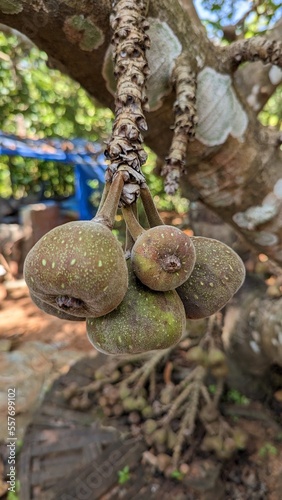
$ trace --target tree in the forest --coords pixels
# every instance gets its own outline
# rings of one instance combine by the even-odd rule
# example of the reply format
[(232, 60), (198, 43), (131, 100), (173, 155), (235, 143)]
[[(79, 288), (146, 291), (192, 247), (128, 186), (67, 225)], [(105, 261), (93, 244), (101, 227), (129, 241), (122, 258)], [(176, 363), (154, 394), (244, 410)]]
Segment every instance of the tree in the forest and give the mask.
[[(101, 103), (116, 112), (112, 135), (105, 148), (108, 161), (106, 199), (97, 217), (97, 222), (112, 227), (118, 202), (123, 203), (123, 215), (129, 229), (127, 248), (132, 249), (132, 238), (137, 240), (143, 234), (136, 218), (135, 201), (140, 196), (144, 205), (150, 225), (157, 226), (161, 224), (152, 202), (142, 171), (146, 158), (143, 148), (143, 138), (157, 155), (167, 194), (174, 193), (179, 187), (195, 208), (194, 234), (220, 239), (228, 243), (236, 241), (238, 252), (245, 254), (251, 251), (271, 259), (273, 274), (278, 277), (282, 258), (282, 174), (281, 131), (261, 125), (257, 117), (282, 80), (282, 27), (281, 20), (262, 36), (244, 37), (245, 16), (235, 25), (221, 26), (226, 42), (222, 44), (210, 42), (191, 0), (138, 1), (120, 0), (109, 2), (63, 0), (56, 2), (50, 0), (12, 1), (0, 0), (0, 22), (20, 31), (48, 54), (49, 64), (67, 73)], [(174, 463), (178, 463), (185, 435), (193, 430), (197, 409), (207, 432), (206, 449), (215, 450), (218, 443), (213, 438), (216, 408), (226, 374), (230, 385), (256, 397), (270, 396), (281, 384), (282, 350), (282, 313), (281, 282), (277, 279), (277, 292), (274, 298), (267, 294), (265, 283), (249, 276), (236, 299), (225, 308), (223, 315), (211, 316), (209, 320), (188, 321), (188, 331), (201, 339), (199, 345), (188, 348), (187, 361), (196, 363), (196, 368), (187, 374), (178, 385), (167, 387), (161, 396), (163, 407), (154, 409), (166, 427), (177, 414), (181, 419), (178, 435), (174, 440)], [(166, 358), (173, 355), (173, 345), (167, 352), (160, 351), (129, 376), (121, 391), (128, 407), (144, 409), (144, 416), (152, 416), (142, 397), (131, 399), (127, 391), (130, 386), (134, 396), (148, 384), (151, 400), (155, 397), (155, 368)], [(233, 450), (243, 445), (244, 437), (228, 428), (225, 435), (226, 449), (220, 445), (223, 459)], [(241, 272), (240, 267), (234, 269), (220, 246), (216, 251), (221, 262), (208, 262), (213, 271), (230, 267), (233, 277)], [(84, 317), (80, 301), (70, 303), (67, 297), (54, 298), (54, 304), (48, 303), (52, 310), (59, 305), (75, 310), (74, 317)], [(215, 378), (217, 385), (213, 398), (206, 389), (204, 382), (208, 373)], [(251, 11), (258, 14), (261, 5), (270, 10), (269, 2), (253, 2)], [(41, 267), (36, 276), (41, 280), (46, 262), (45, 255), (38, 253)], [(35, 290), (38, 303), (44, 299), (42, 290)], [(97, 344), (102, 348), (107, 342), (102, 333)], [(92, 320), (88, 320), (88, 334), (93, 337)], [(165, 264), (171, 269), (179, 263), (171, 261)], [(116, 371), (106, 380), (116, 381)], [(130, 308), (124, 307), (123, 315), (130, 315)], [(218, 348), (222, 339), (225, 353)], [(82, 229), (76, 226), (78, 240)], [(158, 439), (165, 439), (154, 429)], [(238, 289), (241, 276), (232, 293)], [(53, 240), (48, 251), (53, 253)], [(221, 295), (218, 287), (215, 296)]]

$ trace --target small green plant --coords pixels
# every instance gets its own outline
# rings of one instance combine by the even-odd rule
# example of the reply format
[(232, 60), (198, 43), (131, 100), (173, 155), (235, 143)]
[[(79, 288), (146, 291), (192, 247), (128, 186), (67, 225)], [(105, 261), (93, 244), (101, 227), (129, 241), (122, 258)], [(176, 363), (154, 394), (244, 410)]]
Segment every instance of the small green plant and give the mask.
[(16, 455), (18, 456), (20, 453), (23, 446), (23, 441), (22, 439), (18, 439), (17, 441), (16, 450)]
[(210, 394), (214, 395), (216, 392), (216, 386), (215, 384), (211, 384), (208, 386), (208, 390)]
[(275, 441), (281, 442), (282, 440), (282, 432), (279, 432), (275, 437)]
[(230, 389), (227, 393), (227, 401), (241, 405), (248, 405), (250, 402), (250, 400), (245, 396), (238, 391), (234, 389)]
[(270, 455), (275, 456), (278, 454), (278, 451), (276, 447), (270, 443), (265, 443), (265, 445), (261, 447), (258, 453), (261, 458), (264, 458)]
[(183, 479), (183, 474), (178, 470), (174, 470), (173, 472), (172, 470), (171, 477), (172, 478), (180, 481), (181, 480)]
[(19, 500), (20, 484), (19, 480), (16, 480), (16, 483), (15, 492), (11, 491), (8, 491), (7, 498), (7, 500)]
[(19, 500), (19, 497), (17, 492), (13, 493), (15, 492), (9, 491), (8, 493), (7, 500)]
[(231, 416), (232, 421), (234, 422), (238, 422), (239, 418), (237, 415), (232, 415), (234, 416)]
[(124, 468), (119, 471), (118, 472), (118, 482), (120, 485), (125, 484), (128, 480), (129, 482), (130, 476), (130, 470), (128, 465), (127, 464)]

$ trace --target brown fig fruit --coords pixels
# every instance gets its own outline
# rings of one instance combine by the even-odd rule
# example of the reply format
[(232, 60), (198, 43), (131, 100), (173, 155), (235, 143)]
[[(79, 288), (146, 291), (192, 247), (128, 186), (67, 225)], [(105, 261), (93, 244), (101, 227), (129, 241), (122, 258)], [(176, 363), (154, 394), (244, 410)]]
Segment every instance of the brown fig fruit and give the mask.
[(66, 312), (62, 310), (60, 310), (45, 302), (32, 293), (30, 291), (30, 296), (35, 305), (46, 313), (57, 317), (63, 320), (76, 321), (85, 321), (86, 318), (76, 316), (69, 314)]
[(171, 290), (177, 288), (187, 280), (191, 274), (193, 270), (196, 258), (195, 250), (192, 242), (188, 235), (177, 228), (169, 225), (164, 225), (151, 228), (139, 236), (134, 245), (132, 250), (131, 257), (134, 271), (136, 275), (145, 285), (154, 290), (163, 291)]
[(96, 349), (107, 354), (128, 354), (139, 353), (159, 349), (166, 349), (177, 343), (180, 339), (185, 330), (186, 322), (184, 309), (180, 299), (175, 291), (161, 292), (152, 291), (140, 282), (133, 272), (129, 259), (128, 263), (129, 271), (129, 286), (124, 299), (114, 311), (100, 318), (87, 318), (87, 336)]
[(188, 280), (177, 289), (177, 291), (183, 303), (187, 318), (196, 319), (207, 317), (222, 309), (242, 285), (245, 278), (245, 267), (240, 257), (229, 247), (223, 243), (215, 239), (200, 237), (190, 237), (193, 243), (196, 251), (196, 262), (193, 270)]
[(53, 229), (41, 238), (30, 251), (26, 258), (24, 266), (24, 276), (27, 284), (33, 295), (56, 309), (77, 317), (97, 317), (108, 313), (117, 307), (122, 300), (127, 290), (128, 276), (126, 263), (121, 246), (108, 227), (94, 221), (78, 221), (68, 223)]
[(196, 256), (194, 246), (189, 236), (177, 228), (169, 225), (161, 225), (144, 230), (135, 217), (130, 207), (123, 209), (124, 217), (128, 228), (135, 242), (131, 252), (131, 257), (133, 269), (137, 277), (148, 287), (153, 290), (160, 291), (166, 291), (175, 289), (185, 282), (191, 274), (194, 267)]

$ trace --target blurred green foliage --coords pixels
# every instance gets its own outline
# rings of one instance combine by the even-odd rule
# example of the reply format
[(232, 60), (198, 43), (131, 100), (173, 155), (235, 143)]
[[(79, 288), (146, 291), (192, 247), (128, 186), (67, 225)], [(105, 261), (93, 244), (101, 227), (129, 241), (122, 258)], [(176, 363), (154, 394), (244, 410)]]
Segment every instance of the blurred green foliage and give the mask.
[[(41, 139), (50, 137), (67, 138), (79, 137), (94, 141), (104, 141), (110, 133), (112, 120), (112, 114), (110, 110), (98, 107), (80, 85), (58, 71), (49, 69), (47, 65), (47, 55), (35, 47), (26, 44), (14, 35), (10, 36), (0, 33), (0, 77), (1, 81), (0, 94), (0, 128), (6, 133)], [(43, 161), (18, 157), (2, 157), (0, 159), (0, 195), (5, 197), (12, 196), (18, 198), (33, 194), (41, 190), (42, 182), (44, 187), (44, 196), (48, 197), (57, 196), (66, 196), (72, 194), (74, 190), (74, 176), (72, 166), (50, 161)]]
[[(102, 143), (107, 139), (111, 131), (113, 115), (109, 109), (102, 108), (94, 102), (80, 85), (58, 71), (48, 68), (47, 63), (48, 59), (46, 54), (35, 47), (25, 43), (19, 38), (0, 33), (0, 76), (2, 84), (0, 90), (0, 128), (6, 133), (41, 139), (51, 137), (68, 139), (78, 137)], [(64, 165), (51, 161), (44, 161), (19, 157), (12, 157), (0, 156), (0, 196), (20, 198), (37, 193), (43, 189), (44, 197), (65, 196), (73, 194), (74, 190), (74, 174), (72, 165)], [(187, 211), (187, 201), (178, 194), (174, 196), (165, 196), (163, 188), (163, 180), (153, 173), (155, 165), (155, 156), (147, 147), (148, 159), (144, 171), (156, 200), (158, 207), (163, 210), (176, 210), (182, 212)], [(97, 206), (99, 201), (93, 192), (93, 203)]]
[(268, 101), (266, 105), (259, 115), (259, 119), (260, 119), (263, 125), (267, 126), (276, 127), (282, 130), (282, 86), (280, 85), (276, 90), (276, 91)]
[(236, 25), (236, 31), (237, 35), (252, 36), (259, 33), (262, 34), (267, 29), (271, 28), (282, 15), (282, 7), (281, 0), (202, 0), (196, 0), (196, 6), (201, 18), (208, 29), (209, 33), (220, 39), (223, 35), (222, 26)]

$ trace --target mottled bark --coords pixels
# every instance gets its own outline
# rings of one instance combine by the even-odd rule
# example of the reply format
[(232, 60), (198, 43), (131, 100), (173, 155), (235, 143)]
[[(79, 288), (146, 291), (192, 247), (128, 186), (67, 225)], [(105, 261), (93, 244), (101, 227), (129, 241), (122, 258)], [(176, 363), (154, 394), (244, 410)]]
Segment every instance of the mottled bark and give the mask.
[[(243, 235), (250, 246), (260, 252), (265, 253), (274, 260), (281, 264), (282, 260), (282, 207), (280, 195), (280, 188), (282, 173), (282, 152), (275, 146), (270, 146), (269, 136), (263, 137), (261, 128), (255, 123), (247, 132), (243, 143), (229, 136), (223, 147), (214, 148), (212, 152), (203, 151), (199, 143), (193, 143), (189, 146), (190, 150), (190, 166), (182, 183), (183, 190), (188, 197), (192, 196), (194, 200), (201, 200), (227, 222)], [(201, 148), (202, 156), (200, 161), (198, 155)]]
[(224, 347), (228, 356), (229, 374), (229, 385), (241, 391), (251, 397), (261, 399), (270, 398), (275, 390), (282, 386), (282, 297), (274, 299), (266, 296), (266, 288), (263, 282), (257, 278), (248, 276), (243, 287), (229, 306), (224, 319), (223, 336)]

